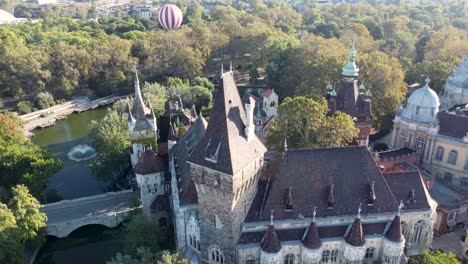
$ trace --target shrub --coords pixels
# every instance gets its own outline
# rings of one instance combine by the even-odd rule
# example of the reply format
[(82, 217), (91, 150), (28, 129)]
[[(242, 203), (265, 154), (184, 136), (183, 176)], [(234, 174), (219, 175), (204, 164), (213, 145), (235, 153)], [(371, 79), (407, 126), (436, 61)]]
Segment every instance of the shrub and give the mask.
[(42, 109), (50, 107), (54, 105), (54, 99), (52, 95), (48, 92), (40, 92), (36, 97), (36, 104), (40, 110), (41, 109)]
[(18, 103), (16, 107), (16, 111), (22, 114), (30, 113), (32, 111), (32, 107), (29, 101), (22, 101)]

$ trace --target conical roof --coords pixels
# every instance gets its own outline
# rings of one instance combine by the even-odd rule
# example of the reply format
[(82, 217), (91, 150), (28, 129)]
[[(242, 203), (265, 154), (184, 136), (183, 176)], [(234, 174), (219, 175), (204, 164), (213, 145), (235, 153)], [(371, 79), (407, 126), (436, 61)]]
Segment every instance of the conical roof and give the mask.
[(139, 120), (146, 119), (146, 115), (150, 115), (151, 114), (151, 110), (146, 106), (143, 100), (140, 88), (138, 76), (135, 66), (135, 97), (132, 111), (134, 118), (138, 119)]
[(363, 229), (360, 217), (360, 213), (361, 209), (359, 206), (358, 213), (358, 214), (354, 221), (350, 231), (346, 237), (345, 240), (347, 243), (353, 246), (362, 246), (366, 243), (365, 239)]
[(398, 213), (394, 218), (390, 226), (385, 235), (386, 238), (391, 241), (396, 242), (398, 243), (403, 241), (403, 236), (401, 230), (401, 225), (400, 216)]
[(316, 213), (314, 208), (314, 214), (312, 222), (310, 224), (306, 234), (302, 241), (303, 245), (307, 248), (312, 249), (319, 249), (322, 245), (322, 243), (319, 236), (317, 227), (315, 219), (315, 215)]
[(273, 224), (272, 225), (271, 223), (266, 231), (261, 243), (261, 248), (264, 252), (271, 253), (278, 253), (281, 249), (281, 243), (279, 239), (278, 238), (277, 233), (275, 229)]
[(347, 76), (353, 77), (358, 76), (359, 69), (356, 65), (355, 63), (356, 51), (355, 47), (355, 43), (354, 39), (352, 43), (352, 47), (350, 50), (348, 62), (342, 69), (342, 75)]

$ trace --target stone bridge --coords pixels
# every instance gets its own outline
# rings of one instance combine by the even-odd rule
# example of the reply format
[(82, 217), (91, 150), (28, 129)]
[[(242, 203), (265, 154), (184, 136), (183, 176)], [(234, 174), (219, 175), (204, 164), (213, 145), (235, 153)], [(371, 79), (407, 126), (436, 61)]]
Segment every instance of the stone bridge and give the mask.
[(141, 207), (137, 202), (137, 194), (130, 190), (126, 190), (118, 192), (110, 192), (103, 194), (69, 200), (65, 200), (55, 203), (45, 204), (41, 211), (48, 216), (46, 231), (47, 235), (55, 236), (60, 238), (65, 237), (78, 228), (86, 225), (95, 224), (103, 225), (110, 228), (118, 226), (128, 215), (131, 212)]

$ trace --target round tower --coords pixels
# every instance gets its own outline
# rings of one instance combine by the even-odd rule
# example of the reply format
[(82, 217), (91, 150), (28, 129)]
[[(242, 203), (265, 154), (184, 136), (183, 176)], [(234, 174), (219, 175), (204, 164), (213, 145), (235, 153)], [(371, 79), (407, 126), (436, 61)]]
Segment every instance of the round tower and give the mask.
[(267, 229), (263, 238), (260, 245), (261, 249), (260, 259), (260, 263), (265, 264), (275, 264), (281, 262), (281, 243), (277, 235), (276, 231), (274, 227), (273, 218), (273, 211), (271, 214), (271, 219), (270, 224)]
[(343, 252), (343, 256), (346, 262), (355, 263), (360, 263), (365, 256), (366, 246), (365, 248), (366, 241), (364, 237), (363, 229), (361, 221), (361, 214), (360, 216), (361, 208), (361, 204), (358, 209), (358, 214), (354, 221), (350, 231), (345, 238), (345, 240)]
[(302, 242), (301, 249), (301, 256), (303, 263), (319, 263), (321, 259), (322, 255), (322, 243), (319, 236), (317, 227), (316, 222), (316, 208), (314, 208), (313, 217), (311, 224), (307, 230), (305, 235), (301, 242)]

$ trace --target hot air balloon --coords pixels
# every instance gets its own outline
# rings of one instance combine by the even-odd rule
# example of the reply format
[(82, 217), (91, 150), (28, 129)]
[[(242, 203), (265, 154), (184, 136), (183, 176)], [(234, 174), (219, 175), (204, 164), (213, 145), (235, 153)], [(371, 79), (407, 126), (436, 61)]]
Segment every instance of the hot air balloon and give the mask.
[(172, 4), (166, 4), (160, 9), (159, 14), (159, 22), (163, 28), (168, 30), (172, 30), (176, 29), (181, 25), (183, 17), (181, 10), (176, 6)]

